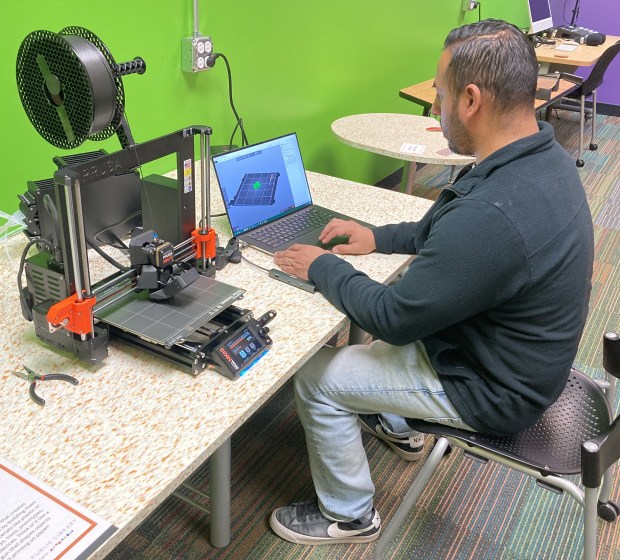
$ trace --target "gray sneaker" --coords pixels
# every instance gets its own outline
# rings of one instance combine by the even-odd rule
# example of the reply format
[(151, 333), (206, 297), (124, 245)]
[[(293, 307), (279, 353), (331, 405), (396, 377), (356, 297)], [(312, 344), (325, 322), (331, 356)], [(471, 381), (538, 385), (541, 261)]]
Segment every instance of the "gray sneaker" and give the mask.
[(379, 515), (374, 507), (368, 515), (360, 519), (348, 522), (335, 522), (324, 517), (318, 505), (317, 499), (309, 502), (297, 503), (274, 510), (270, 518), (270, 526), (277, 535), (286, 540), (297, 544), (316, 545), (346, 543), (368, 543), (377, 539), (380, 532), (381, 523)]
[(358, 414), (360, 421), (362, 430), (378, 438), (384, 442), (402, 458), (409, 461), (414, 461), (419, 459), (423, 454), (424, 438), (424, 434), (419, 434), (415, 436), (402, 438), (396, 438), (385, 433), (379, 419), (379, 415), (368, 415)]

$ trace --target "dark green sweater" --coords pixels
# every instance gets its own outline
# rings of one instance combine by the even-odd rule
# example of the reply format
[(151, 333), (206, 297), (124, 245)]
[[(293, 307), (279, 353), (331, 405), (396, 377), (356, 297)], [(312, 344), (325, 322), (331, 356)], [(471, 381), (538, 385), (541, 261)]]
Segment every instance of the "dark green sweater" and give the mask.
[(591, 283), (593, 252), (592, 221), (585, 195), (574, 161), (555, 141), (552, 126), (540, 122), (540, 132), (498, 150), (457, 181), (451, 188), (444, 190), (422, 220), (374, 228), (377, 252), (414, 254), (418, 255), (399, 283), (389, 287), (372, 280), (336, 255), (321, 255), (309, 268), (309, 277), (328, 300), (364, 330), (389, 343), (400, 346), (421, 339), (451, 402), (466, 422), (477, 431), (497, 435), (512, 433), (532, 425), (563, 390), (585, 323)]

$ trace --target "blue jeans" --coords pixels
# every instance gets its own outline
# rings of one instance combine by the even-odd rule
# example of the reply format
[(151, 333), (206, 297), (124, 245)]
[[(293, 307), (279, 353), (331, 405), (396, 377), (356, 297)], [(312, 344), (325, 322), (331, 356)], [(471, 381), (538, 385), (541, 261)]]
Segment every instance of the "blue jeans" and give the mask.
[(431, 366), (422, 343), (418, 342), (403, 346), (393, 346), (381, 341), (376, 341), (369, 345), (355, 345), (342, 348), (324, 348), (295, 374), (295, 393), (298, 412), (305, 431), (312, 476), (321, 509), (325, 516), (333, 520), (349, 521), (363, 517), (373, 506), (374, 487), (361, 437), (357, 414), (371, 414), (382, 413), (381, 422), (390, 434), (405, 437), (413, 433), (402, 417), (410, 417), (472, 430), (461, 418), (448, 399), (436, 373)]

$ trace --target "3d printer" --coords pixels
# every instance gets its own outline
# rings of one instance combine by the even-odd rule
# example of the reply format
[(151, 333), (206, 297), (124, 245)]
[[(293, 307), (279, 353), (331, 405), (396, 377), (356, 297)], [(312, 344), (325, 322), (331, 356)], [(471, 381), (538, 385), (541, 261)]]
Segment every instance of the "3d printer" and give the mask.
[[(98, 362), (106, 357), (110, 337), (118, 337), (158, 355), (196, 375), (211, 366), (230, 378), (237, 378), (272, 345), (266, 325), (276, 314), (272, 310), (255, 320), (251, 311), (232, 305), (245, 291), (214, 279), (217, 244), (214, 230), (210, 227), (209, 180), (210, 127), (192, 126), (141, 144), (135, 144), (124, 114), (124, 92), (121, 76), (144, 73), (147, 67), (141, 57), (118, 65), (100, 38), (82, 27), (66, 27), (58, 33), (38, 30), (28, 35), (21, 44), (17, 59), (17, 83), (22, 104), (35, 129), (52, 145), (66, 149), (79, 147), (86, 139), (102, 140), (116, 134), (122, 150), (109, 154), (101, 150), (53, 159), (58, 168), (51, 179), (28, 182), (28, 190), (19, 197), (30, 240), (24, 251), (18, 281), (24, 317), (34, 322), (36, 335), (51, 346), (70, 351), (87, 362)], [(155, 175), (140, 177), (141, 165), (175, 153), (177, 180)], [(88, 252), (90, 247), (119, 270), (92, 285)], [(201, 220), (196, 228), (194, 147), (196, 135), (200, 141), (202, 197)], [(113, 245), (129, 256), (129, 266), (122, 264), (105, 251), (105, 245)], [(27, 254), (33, 244), (40, 251), (28, 258)], [(22, 269), (26, 269), (26, 287), (22, 286)], [(122, 238), (131, 233), (128, 246)]]

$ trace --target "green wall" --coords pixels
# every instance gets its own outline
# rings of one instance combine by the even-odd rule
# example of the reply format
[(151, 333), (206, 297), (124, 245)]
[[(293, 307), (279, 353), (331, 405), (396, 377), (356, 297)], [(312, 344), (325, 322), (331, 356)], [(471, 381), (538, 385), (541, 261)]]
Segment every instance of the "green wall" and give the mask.
[[(398, 162), (347, 147), (336, 140), (329, 127), (332, 121), (344, 115), (366, 112), (421, 112), (417, 106), (398, 97), (400, 88), (432, 77), (445, 35), (453, 27), (478, 19), (477, 11), (461, 14), (461, 0), (409, 1), (404, 0), (341, 2), (322, 0), (296, 3), (289, 0), (215, 2), (199, 1), (200, 31), (213, 37), (215, 50), (226, 55), (232, 67), (235, 105), (243, 119), (250, 143), (293, 131), (298, 131), (306, 168), (371, 184), (399, 168)], [(2, 110), (2, 189), (0, 193), (0, 209), (12, 213), (18, 206), (16, 195), (25, 191), (26, 181), (51, 177), (55, 168), (50, 158), (65, 152), (48, 144), (35, 131), (22, 108), (15, 83), (15, 61), (19, 46), (26, 35), (38, 28), (55, 32), (67, 26), (78, 25), (93, 31), (106, 44), (118, 63), (141, 55), (147, 63), (147, 73), (125, 77), (126, 114), (136, 142), (142, 142), (192, 124), (207, 124), (213, 127), (213, 144), (227, 144), (235, 122), (229, 107), (225, 63), (220, 59), (212, 70), (198, 74), (187, 74), (180, 71), (181, 38), (193, 35), (193, 0), (176, 1), (164, 0), (108, 0), (105, 4), (72, 0), (15, 2), (5, 8), (6, 25), (0, 37), (0, 106)], [(524, 28), (527, 16), (525, 0), (482, 0), (482, 16), (505, 18)], [(102, 143), (88, 141), (74, 152), (104, 148), (112, 152), (120, 148), (115, 137)]]

